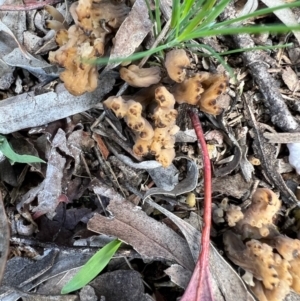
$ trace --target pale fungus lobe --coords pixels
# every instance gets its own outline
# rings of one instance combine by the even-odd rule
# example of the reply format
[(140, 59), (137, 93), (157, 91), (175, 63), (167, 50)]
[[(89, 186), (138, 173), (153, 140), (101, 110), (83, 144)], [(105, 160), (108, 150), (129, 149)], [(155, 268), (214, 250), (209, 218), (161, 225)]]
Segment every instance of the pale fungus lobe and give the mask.
[(97, 67), (89, 63), (84, 63), (82, 59), (92, 59), (95, 55), (95, 49), (91, 44), (89, 39), (83, 34), (82, 30), (74, 25), (69, 28), (66, 36), (65, 30), (59, 31), (58, 39), (62, 45), (58, 50), (49, 53), (49, 62), (57, 64), (66, 69), (60, 74), (60, 78), (64, 83), (66, 88), (72, 95), (80, 95), (86, 92), (91, 92), (96, 89), (98, 77)]
[(153, 118), (156, 127), (164, 128), (169, 126), (175, 124), (178, 113), (174, 108), (175, 103), (175, 99), (174, 97), (165, 87), (161, 86), (162, 87), (158, 87), (155, 91), (155, 99), (158, 104), (158, 106), (154, 109)]
[(204, 72), (200, 72), (203, 76), (202, 87), (203, 85), (204, 91), (200, 98), (199, 106), (200, 110), (209, 114), (216, 115), (218, 115), (223, 111), (217, 103), (217, 98), (226, 91), (228, 84), (228, 79), (225, 75), (221, 74), (212, 74)]
[(186, 53), (183, 49), (176, 49), (178, 50), (173, 50), (167, 53), (165, 60), (165, 66), (167, 70), (167, 72), (170, 78), (176, 82), (179, 83), (183, 82), (186, 76), (186, 70), (190, 65), (190, 61)]
[(274, 240), (274, 246), (275, 248), (281, 256), (289, 262), (290, 266), (290, 272), (292, 276), (293, 280), (291, 285), (293, 289), (294, 290), (298, 293), (300, 293), (300, 240), (296, 239), (292, 239), (288, 237), (281, 235), (277, 236)]
[(224, 233), (223, 239), (227, 256), (237, 265), (241, 267), (245, 270), (251, 273), (257, 279), (262, 281), (265, 288), (271, 290), (275, 288), (279, 283), (278, 274), (275, 268), (276, 258), (274, 253), (272, 247), (266, 244), (253, 239), (247, 242), (246, 245), (231, 231), (228, 231)]
[(230, 204), (229, 204), (227, 208), (226, 209), (226, 219), (228, 223), (229, 226), (232, 227), (236, 225), (238, 221), (242, 220), (244, 217), (244, 215), (241, 210), (241, 207)]
[(184, 80), (182, 83), (178, 84), (177, 83), (174, 87), (173, 93), (176, 100), (179, 104), (183, 103), (187, 103), (193, 105), (197, 105), (201, 99), (201, 95), (204, 91), (202, 84), (203, 76), (200, 74), (195, 74), (195, 75), (189, 78)]
[(244, 213), (244, 218), (237, 222), (237, 229), (242, 233), (244, 237), (249, 237), (250, 233), (258, 232), (261, 237), (265, 237), (269, 235), (270, 232), (269, 229), (273, 224), (273, 220), (276, 214), (281, 206), (281, 202), (276, 195), (276, 194), (269, 189), (265, 188), (258, 188), (253, 195), (251, 204)]
[(201, 110), (206, 113), (214, 115), (218, 115), (222, 112), (222, 108), (217, 104), (217, 98), (226, 90), (228, 83), (227, 84), (228, 78), (224, 75), (217, 74), (213, 74), (206, 72), (199, 72), (186, 79), (180, 83), (175, 84), (173, 88), (173, 93), (177, 103), (187, 103), (193, 105), (198, 105)]
[(120, 77), (131, 86), (134, 87), (148, 87), (159, 82), (161, 80), (160, 71), (160, 67), (140, 68), (135, 65), (130, 65), (128, 68), (122, 67), (119, 72), (120, 72)]

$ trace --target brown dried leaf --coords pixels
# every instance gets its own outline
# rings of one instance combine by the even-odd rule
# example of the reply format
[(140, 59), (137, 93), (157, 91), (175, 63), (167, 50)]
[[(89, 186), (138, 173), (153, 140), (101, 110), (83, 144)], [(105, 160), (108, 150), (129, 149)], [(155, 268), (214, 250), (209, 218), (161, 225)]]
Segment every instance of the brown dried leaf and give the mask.
[(214, 178), (212, 181), (212, 187), (214, 192), (217, 192), (234, 197), (238, 199), (240, 199), (250, 190), (253, 183), (252, 179), (250, 182), (246, 182), (239, 172), (238, 174), (237, 174), (233, 176), (227, 176), (220, 178)]
[(99, 134), (93, 133), (92, 138), (93, 136), (93, 138), (96, 142), (101, 153), (104, 159), (107, 160), (108, 157), (110, 153), (101, 137)]
[(107, 209), (113, 214), (114, 218), (107, 218), (98, 214), (95, 215), (88, 223), (88, 229), (95, 232), (114, 236), (127, 243), (133, 246), (136, 251), (144, 257), (149, 259), (160, 258), (176, 262), (180, 264), (189, 270), (193, 270), (194, 264), (192, 256), (186, 241), (164, 224), (161, 223), (148, 216), (138, 207), (124, 199), (122, 200), (114, 198), (113, 197)]
[[(215, 301), (234, 300), (238, 296), (237, 300), (247, 301), (254, 300), (243, 282), (237, 274), (211, 244), (210, 252), (209, 267), (211, 274), (211, 282)], [(200, 251), (199, 241), (200, 243), (200, 232), (191, 225), (151, 200), (147, 198), (147, 203), (164, 214), (177, 225), (185, 237), (189, 245), (193, 257), (196, 262)], [(176, 279), (176, 283), (184, 285), (188, 276), (188, 271), (181, 276), (177, 275)], [(174, 272), (176, 271), (172, 270), (173, 278), (175, 278)], [(195, 215), (192, 212), (191, 215)], [(180, 271), (182, 269), (176, 269)]]
[[(142, 42), (151, 29), (152, 23), (149, 18), (148, 9), (145, 0), (136, 0), (133, 6), (131, 11), (128, 16), (122, 24), (117, 32), (115, 36), (115, 41), (114, 45), (110, 54), (110, 59), (115, 58), (125, 58), (130, 55), (133, 54), (136, 49)], [(115, 63), (107, 65), (104, 71), (110, 70), (119, 65), (119, 63)]]
[(297, 91), (300, 88), (299, 83), (298, 77), (291, 67), (290, 68), (289, 66), (284, 69), (283, 68), (282, 74), (282, 78), (285, 84), (286, 84), (290, 91), (294, 92), (298, 85), (298, 87)]

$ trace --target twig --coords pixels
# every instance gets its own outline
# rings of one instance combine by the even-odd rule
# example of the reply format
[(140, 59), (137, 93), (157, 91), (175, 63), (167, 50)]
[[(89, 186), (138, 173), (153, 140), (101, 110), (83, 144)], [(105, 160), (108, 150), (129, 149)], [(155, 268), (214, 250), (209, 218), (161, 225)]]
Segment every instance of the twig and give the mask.
[(28, 2), (23, 5), (1, 5), (0, 7), (0, 11), (27, 11), (31, 10), (40, 9), (44, 7), (46, 5), (53, 5), (62, 2), (62, 0), (45, 0), (42, 2), (37, 1), (33, 2)]
[(194, 301), (213, 300), (213, 296), (209, 276), (209, 259), (211, 220), (211, 202), (212, 204), (211, 195), (212, 190), (211, 187), (211, 165), (209, 156), (205, 140), (203, 131), (197, 114), (190, 111), (189, 114), (199, 142), (201, 147), (202, 151), (204, 170), (204, 225), (201, 238), (201, 251), (198, 258), (192, 277), (186, 290), (181, 300), (182, 301)]

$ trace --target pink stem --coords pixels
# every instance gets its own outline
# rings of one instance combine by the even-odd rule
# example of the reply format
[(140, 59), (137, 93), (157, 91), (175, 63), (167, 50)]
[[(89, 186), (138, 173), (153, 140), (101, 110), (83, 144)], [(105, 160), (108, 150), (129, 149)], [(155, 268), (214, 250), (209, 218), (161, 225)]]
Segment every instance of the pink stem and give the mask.
[(210, 242), (211, 220), (211, 206), (212, 202), (211, 195), (212, 191), (211, 184), (211, 164), (204, 135), (201, 124), (197, 113), (189, 112), (190, 117), (202, 150), (203, 161), (204, 169), (204, 224), (201, 239), (201, 251), (198, 258), (195, 269), (189, 284), (181, 300), (182, 301), (196, 301), (213, 300), (213, 296), (210, 284), (209, 273), (209, 254)]

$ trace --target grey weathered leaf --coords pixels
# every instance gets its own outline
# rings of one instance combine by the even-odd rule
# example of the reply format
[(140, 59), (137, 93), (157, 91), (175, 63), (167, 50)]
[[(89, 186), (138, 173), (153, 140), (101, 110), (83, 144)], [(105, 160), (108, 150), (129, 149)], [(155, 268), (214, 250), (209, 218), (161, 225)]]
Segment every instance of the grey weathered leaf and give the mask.
[[(110, 54), (110, 59), (115, 58), (124, 58), (134, 53), (137, 48), (142, 42), (151, 29), (152, 23), (149, 18), (148, 9), (145, 0), (136, 0), (133, 6), (131, 11), (120, 27), (115, 36), (115, 41), (114, 45)], [(104, 71), (112, 69), (120, 64), (117, 63), (107, 65)]]
[(148, 197), (155, 195), (161, 194), (166, 195), (176, 196), (192, 191), (196, 187), (198, 179), (198, 168), (195, 162), (188, 158), (189, 157), (182, 157), (184, 156), (176, 158), (177, 159), (183, 158), (187, 159), (187, 174), (186, 178), (177, 184), (174, 189), (173, 189), (169, 191), (159, 188), (152, 188), (148, 190), (144, 196), (144, 200)]
[[(286, 9), (282, 9), (274, 11), (274, 14), (287, 26), (293, 26), (298, 25), (297, 19), (290, 8), (284, 8)], [(283, 5), (286, 3), (284, 0), (262, 0), (263, 3), (270, 8), (278, 6)], [(293, 32), (295, 36), (298, 41), (299, 44), (300, 42), (300, 35), (299, 31), (293, 30)]]
[(45, 124), (75, 114), (88, 110), (103, 98), (112, 88), (116, 80), (108, 74), (103, 78), (101, 78), (97, 89), (92, 93), (86, 93), (83, 95), (77, 97), (72, 95), (64, 88), (63, 84), (58, 85), (54, 91), (39, 95), (35, 95), (34, 92), (30, 92), (18, 95), (4, 100), (0, 102), (0, 133), (6, 134), (20, 130)]
[(47, 165), (46, 177), (44, 181), (44, 186), (42, 190), (38, 194), (38, 207), (33, 208), (33, 212), (37, 212), (39, 215), (47, 213), (48, 218), (52, 219), (55, 214), (56, 208), (59, 202), (59, 197), (61, 193), (62, 188), (61, 186), (66, 159), (61, 156), (54, 147), (51, 151), (50, 156), (48, 160)]
[(2, 60), (8, 65), (12, 67), (19, 67), (25, 69), (31, 73), (35, 76), (41, 81), (57, 78), (59, 75), (59, 70), (57, 66), (53, 66), (49, 64), (45, 61), (37, 58), (29, 54), (26, 57), (20, 48), (16, 48), (8, 54), (2, 57)]
[(166, 168), (165, 168), (161, 166), (154, 169), (147, 169), (148, 172), (155, 184), (157, 188), (161, 189), (165, 191), (172, 191), (177, 184), (178, 186), (178, 178), (179, 172), (176, 167), (172, 164), (171, 165)]

